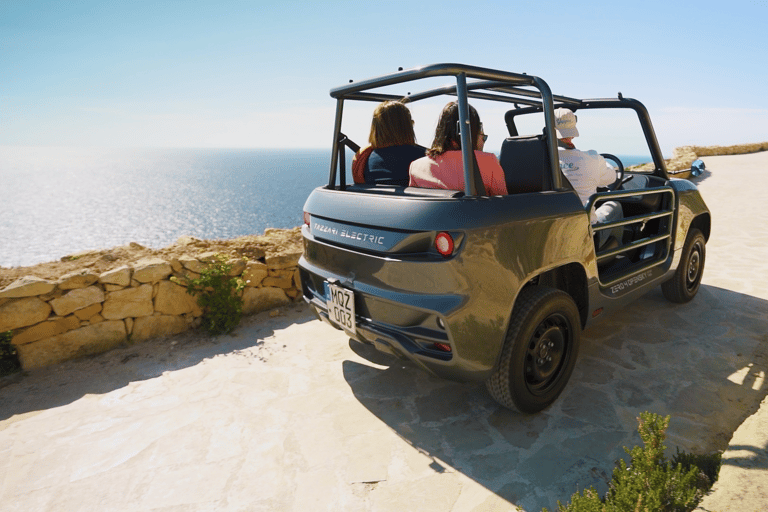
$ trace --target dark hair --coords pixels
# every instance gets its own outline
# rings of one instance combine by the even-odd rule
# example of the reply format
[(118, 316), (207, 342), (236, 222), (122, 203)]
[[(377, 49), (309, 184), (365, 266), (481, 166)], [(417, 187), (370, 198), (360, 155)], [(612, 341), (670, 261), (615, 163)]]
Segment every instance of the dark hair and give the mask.
[(375, 149), (401, 145), (415, 145), (415, 137), (412, 118), (409, 109), (402, 103), (398, 101), (385, 101), (376, 108), (373, 115), (369, 137), (369, 143)]
[[(433, 158), (442, 154), (447, 151), (461, 149), (461, 141), (458, 129), (459, 115), (458, 102), (450, 102), (443, 108), (436, 128), (435, 137), (431, 147), (426, 153)], [(476, 109), (469, 104), (470, 134), (470, 139), (473, 145), (473, 150), (477, 148), (477, 138), (480, 131), (480, 119)]]

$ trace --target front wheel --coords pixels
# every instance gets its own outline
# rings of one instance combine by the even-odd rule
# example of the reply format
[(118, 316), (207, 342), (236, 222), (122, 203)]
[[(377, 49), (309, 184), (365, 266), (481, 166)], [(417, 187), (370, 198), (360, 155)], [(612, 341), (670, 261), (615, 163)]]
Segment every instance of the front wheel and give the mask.
[(703, 273), (706, 253), (706, 242), (705, 238), (699, 229), (694, 228), (689, 231), (686, 240), (679, 265), (672, 278), (662, 284), (662, 291), (665, 297), (672, 302), (679, 303), (686, 303), (694, 298), (700, 286)]
[(568, 294), (556, 289), (544, 287), (531, 287), (522, 290), (512, 314), (499, 365), (486, 382), (489, 393), (502, 406), (525, 413), (539, 412), (552, 404), (563, 390), (569, 379), (574, 367), (579, 346), (581, 327), (578, 310), (574, 301)]

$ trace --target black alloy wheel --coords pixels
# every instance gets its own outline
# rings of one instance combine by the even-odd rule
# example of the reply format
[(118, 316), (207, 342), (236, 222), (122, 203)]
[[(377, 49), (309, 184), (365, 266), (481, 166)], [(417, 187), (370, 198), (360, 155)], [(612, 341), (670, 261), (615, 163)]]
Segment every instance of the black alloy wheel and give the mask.
[(703, 274), (706, 255), (706, 240), (699, 229), (694, 228), (689, 231), (682, 253), (680, 262), (676, 271), (672, 278), (662, 284), (662, 291), (665, 297), (672, 302), (679, 303), (686, 303), (693, 299), (698, 292)]
[(580, 339), (581, 325), (577, 308), (572, 298), (564, 292), (553, 288), (533, 286), (521, 291), (512, 315), (500, 362), (493, 375), (485, 383), (492, 397), (504, 407), (524, 413), (534, 413), (543, 410), (556, 400), (566, 385), (575, 365)]

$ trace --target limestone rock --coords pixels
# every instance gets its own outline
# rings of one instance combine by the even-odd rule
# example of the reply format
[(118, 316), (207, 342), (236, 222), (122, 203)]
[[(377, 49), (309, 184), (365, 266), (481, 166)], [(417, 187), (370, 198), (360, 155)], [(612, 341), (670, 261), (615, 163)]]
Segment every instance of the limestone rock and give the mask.
[(270, 277), (265, 278), (262, 282), (262, 287), (274, 287), (286, 289), (290, 289), (292, 287), (293, 281), (292, 277)]
[(87, 320), (96, 315), (103, 309), (101, 303), (96, 303), (85, 308), (74, 311), (74, 316), (81, 320)]
[(196, 296), (188, 294), (185, 287), (173, 283), (169, 281), (160, 281), (158, 292), (154, 300), (154, 310), (165, 315), (180, 315), (190, 313), (196, 316), (202, 315), (202, 311), (198, 305)]
[(272, 277), (283, 278), (287, 278), (292, 279), (295, 273), (295, 269), (269, 269), (269, 276)]
[(264, 278), (268, 276), (268, 266), (262, 263), (249, 261), (246, 265), (246, 267), (241, 277), (245, 280), (247, 287), (254, 287), (259, 286)]
[(231, 277), (239, 276), (245, 269), (247, 264), (245, 260), (242, 259), (230, 260), (229, 263), (232, 267), (228, 275)]
[(301, 275), (299, 269), (297, 268), (294, 273), (293, 279), (295, 288), (299, 289), (300, 290), (302, 289), (301, 280)]
[(122, 321), (105, 321), (73, 330), (34, 342), (18, 346), (17, 350), (23, 370), (27, 370), (46, 366), (70, 359), (96, 353), (103, 352), (127, 341), (125, 326)]
[(103, 290), (97, 286), (88, 286), (90, 287), (74, 289), (61, 297), (51, 300), (50, 304), (53, 308), (54, 312), (59, 316), (65, 316), (73, 312), (104, 301), (105, 297)]
[(138, 318), (134, 322), (131, 335), (131, 342), (140, 342), (155, 338), (173, 335), (180, 333), (188, 329), (187, 321), (182, 316), (159, 315), (157, 316), (150, 316)]
[(99, 314), (97, 314), (92, 316), (87, 320), (82, 321), (87, 323), (85, 324), (94, 324), (105, 321), (105, 319)]
[(0, 332), (3, 332), (33, 325), (46, 320), (50, 314), (52, 306), (36, 297), (29, 297), (11, 301), (0, 305)]
[(104, 302), (101, 315), (108, 320), (117, 320), (132, 317), (134, 318), (152, 315), (153, 311), (152, 295), (153, 287), (149, 284), (144, 284), (138, 287), (126, 289), (108, 293)]
[(206, 268), (206, 265), (202, 263), (197, 259), (191, 256), (187, 255), (181, 255), (178, 259), (182, 266), (186, 269), (198, 274), (204, 269)]
[(265, 257), (265, 261), (269, 269), (284, 269), (297, 266), (300, 258), (303, 253), (302, 251), (294, 251), (290, 252), (284, 252), (276, 254), (270, 254)]
[(182, 272), (184, 267), (182, 265), (178, 258), (172, 258), (170, 262), (171, 267), (173, 273), (178, 273)]
[(53, 299), (61, 297), (64, 293), (63, 291), (57, 288), (56, 288), (51, 292), (46, 294), (38, 295), (38, 298), (44, 301), (49, 302)]
[(179, 245), (184, 246), (197, 244), (197, 243), (201, 242), (201, 240), (192, 236), (184, 235), (177, 239), (176, 244)]
[(170, 281), (182, 286), (186, 287), (189, 282), (196, 279), (200, 278), (201, 275), (199, 274), (185, 269), (180, 273), (172, 275), (169, 279)]
[[(202, 253), (197, 256), (197, 258), (200, 262), (207, 263), (214, 263), (218, 258), (220, 253), (213, 251)], [(205, 266), (202, 267), (205, 268)]]
[(246, 287), (243, 293), (243, 314), (252, 314), (288, 304), (290, 301), (283, 290), (279, 288), (260, 288)]
[(80, 320), (74, 315), (70, 315), (61, 319), (61, 317), (44, 321), (35, 325), (18, 332), (12, 339), (12, 343), (16, 345), (21, 345), (57, 335), (78, 328), (80, 324)]
[(131, 268), (126, 265), (102, 273), (99, 277), (99, 282), (105, 284), (115, 285), (123, 287), (129, 286), (131, 282)]
[(164, 279), (172, 273), (171, 264), (160, 258), (146, 258), (141, 260), (134, 266), (133, 279), (141, 283), (153, 283)]
[(17, 298), (32, 297), (47, 294), (54, 290), (56, 284), (50, 281), (33, 276), (24, 276), (0, 291), (0, 298)]
[(97, 282), (99, 278), (99, 276), (87, 269), (83, 269), (66, 274), (59, 279), (58, 283), (58, 287), (62, 290), (79, 289), (88, 287)]

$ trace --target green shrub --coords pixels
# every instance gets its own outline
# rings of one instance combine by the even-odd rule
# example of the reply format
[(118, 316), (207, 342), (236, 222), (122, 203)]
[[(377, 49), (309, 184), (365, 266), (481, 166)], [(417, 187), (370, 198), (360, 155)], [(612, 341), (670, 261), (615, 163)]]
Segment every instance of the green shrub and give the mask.
[(0, 333), (0, 377), (12, 374), (20, 370), (21, 368), (16, 348), (11, 342), (12, 336), (12, 331), (8, 331)]
[(232, 267), (223, 255), (217, 255), (214, 261), (208, 263), (206, 268), (202, 270), (200, 277), (195, 279), (187, 279), (187, 293), (198, 296), (197, 302), (203, 310), (202, 326), (212, 334), (223, 334), (231, 332), (238, 324), (242, 316), (243, 301), (241, 293), (245, 285), (242, 279), (229, 276)]
[(671, 417), (645, 412), (640, 414), (638, 431), (644, 444), (643, 449), (637, 446), (630, 450), (624, 447), (631, 460), (629, 464), (622, 460), (618, 461), (606, 496), (602, 500), (594, 488), (587, 489), (581, 494), (577, 492), (572, 496), (570, 504), (565, 506), (558, 502), (558, 511), (563, 512), (688, 512), (693, 510), (717, 477), (720, 465), (720, 454), (704, 456), (678, 452), (670, 462), (664, 458), (666, 431)]

